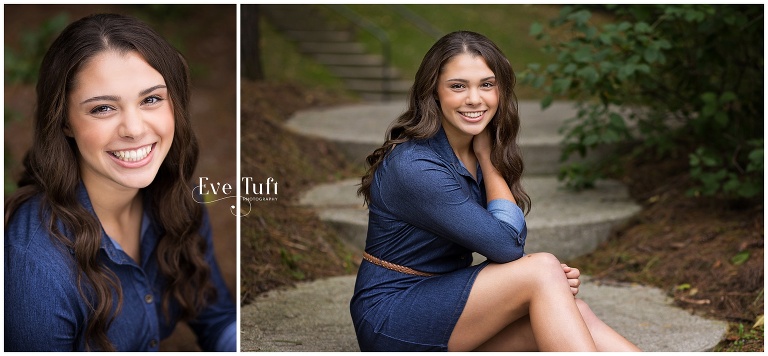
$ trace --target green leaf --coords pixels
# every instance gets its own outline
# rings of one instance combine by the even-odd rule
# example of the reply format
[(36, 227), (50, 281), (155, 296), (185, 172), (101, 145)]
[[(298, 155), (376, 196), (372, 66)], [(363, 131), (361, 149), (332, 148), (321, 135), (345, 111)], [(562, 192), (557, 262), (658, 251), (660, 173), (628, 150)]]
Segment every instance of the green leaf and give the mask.
[(612, 113), (609, 115), (610, 121), (612, 126), (619, 129), (625, 129), (626, 126), (624, 120), (622, 116), (616, 113)]
[(733, 101), (734, 101), (737, 99), (737, 95), (735, 93), (728, 91), (729, 92), (725, 92), (721, 95), (720, 100), (721, 103), (727, 103)]
[(599, 35), (599, 40), (605, 45), (611, 45), (613, 41), (612, 40), (612, 36), (606, 33), (603, 33)]
[(558, 93), (562, 93), (568, 90), (571, 84), (571, 79), (569, 78), (557, 78), (559, 79), (555, 79), (552, 83), (552, 92), (556, 94)]
[(647, 47), (644, 52), (643, 56), (646, 62), (651, 63), (652, 63), (656, 62), (659, 57), (659, 50), (656, 48), (652, 47)]
[(726, 112), (722, 111), (718, 111), (714, 116), (715, 120), (719, 125), (723, 127), (727, 126), (729, 119), (728, 115)]
[(750, 256), (750, 251), (746, 250), (738, 253), (738, 254), (731, 258), (731, 260), (730, 260), (732, 264), (738, 266), (743, 264), (749, 260)]
[(542, 33), (544, 28), (542, 24), (538, 22), (535, 22), (531, 24), (529, 34), (531, 36), (537, 37)]
[(552, 103), (553, 101), (553, 97), (550, 95), (546, 95), (541, 101), (541, 108), (544, 109), (548, 108)]
[(598, 79), (598, 74), (596, 69), (592, 66), (588, 66), (579, 70), (577, 73), (580, 77), (584, 79), (587, 83), (592, 84), (596, 83)]
[(641, 33), (645, 33), (650, 32), (651, 28), (646, 22), (639, 22), (635, 24), (634, 28), (636, 32)]

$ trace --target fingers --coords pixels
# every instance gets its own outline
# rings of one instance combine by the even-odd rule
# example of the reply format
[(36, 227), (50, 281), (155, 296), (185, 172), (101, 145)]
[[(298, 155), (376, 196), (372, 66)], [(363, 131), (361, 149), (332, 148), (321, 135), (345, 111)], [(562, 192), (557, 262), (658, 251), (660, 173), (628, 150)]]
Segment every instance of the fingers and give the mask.
[(565, 264), (561, 264), (562, 267), (568, 281), (572, 293), (575, 297), (578, 293), (581, 282), (579, 279), (580, 275), (580, 271), (576, 268), (569, 267)]
[(581, 283), (579, 279), (568, 279), (569, 285), (572, 293), (575, 297), (578, 294), (579, 290), (580, 283)]
[(580, 273), (579, 269), (575, 268), (567, 267), (567, 271), (565, 267), (564, 270), (564, 271), (568, 279), (577, 279), (580, 277)]

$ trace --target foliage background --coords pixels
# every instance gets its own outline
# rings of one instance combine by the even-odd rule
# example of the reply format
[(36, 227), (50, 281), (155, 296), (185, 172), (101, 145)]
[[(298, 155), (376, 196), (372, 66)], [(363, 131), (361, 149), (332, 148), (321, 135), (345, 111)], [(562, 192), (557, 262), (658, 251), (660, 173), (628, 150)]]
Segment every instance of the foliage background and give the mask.
[[(198, 165), (194, 177), (205, 176), (212, 182), (229, 183), (236, 187), (237, 126), (236, 99), (236, 5), (65, 5), (51, 4), (47, 5), (4, 5), (5, 66), (4, 75), (4, 183), (6, 196), (15, 189), (15, 180), (20, 172), (22, 159), (32, 140), (32, 119), (35, 97), (34, 85), (40, 61), (49, 44), (65, 25), (86, 15), (99, 12), (113, 12), (135, 16), (150, 24), (185, 56), (190, 64), (192, 80), (191, 116), (201, 149)], [(220, 202), (207, 205), (214, 233), (215, 252), (226, 283), (235, 299), (237, 294), (237, 251), (236, 218), (229, 212), (230, 198)], [(175, 333), (161, 344), (161, 349), (168, 351), (198, 351), (193, 334), (185, 324), (180, 324)]]

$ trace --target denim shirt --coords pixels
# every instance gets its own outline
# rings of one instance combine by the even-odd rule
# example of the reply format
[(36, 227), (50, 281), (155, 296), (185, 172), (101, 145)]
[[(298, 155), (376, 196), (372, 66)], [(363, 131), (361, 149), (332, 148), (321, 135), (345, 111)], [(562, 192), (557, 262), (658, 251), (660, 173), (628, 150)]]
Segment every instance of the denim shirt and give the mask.
[(478, 164), (476, 181), (453, 152), (444, 130), (440, 128), (439, 132), (430, 139), (409, 141), (398, 145), (388, 154), (377, 169), (372, 183), (366, 251), (375, 257), (420, 271), (440, 274), (471, 266), (473, 252), (478, 252), (494, 262), (501, 263), (513, 261), (523, 256), (527, 230), (522, 210), (509, 200), (497, 199), (487, 204), (481, 169)]
[[(24, 203), (15, 213), (5, 230), (4, 291), (4, 351), (69, 351), (84, 350), (84, 337), (89, 308), (79, 292), (73, 251), (54, 241), (44, 221), (48, 220), (49, 212), (40, 212), (41, 198), (37, 196)], [(156, 247), (162, 235), (160, 228), (150, 220), (149, 215), (145, 212), (141, 226), (140, 265), (132, 259), (103, 231), (98, 256), (98, 262), (115, 273), (121, 283), (123, 296), (122, 308), (107, 332), (108, 337), (118, 351), (159, 351), (159, 341), (169, 336), (175, 328), (180, 310), (178, 303), (171, 299), (169, 309), (172, 320), (166, 320), (162, 306), (162, 298), (165, 284), (160, 272), (156, 256)], [(196, 335), (201, 349), (208, 351), (236, 351), (236, 310), (230, 294), (222, 278), (213, 254), (210, 223), (206, 211), (200, 233), (206, 240), (208, 247), (205, 257), (211, 268), (212, 281), (217, 291), (217, 300), (205, 308), (196, 318), (188, 323)], [(95, 215), (87, 192), (81, 182), (77, 194), (79, 203)]]

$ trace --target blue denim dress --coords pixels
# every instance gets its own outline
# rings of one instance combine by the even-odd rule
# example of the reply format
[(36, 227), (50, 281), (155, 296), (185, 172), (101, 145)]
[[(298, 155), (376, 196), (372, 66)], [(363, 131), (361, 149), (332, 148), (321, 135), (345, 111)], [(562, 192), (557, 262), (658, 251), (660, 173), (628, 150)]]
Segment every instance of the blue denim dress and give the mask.
[[(78, 289), (74, 252), (54, 240), (47, 229), (48, 211), (41, 208), (41, 198), (37, 196), (25, 202), (15, 213), (5, 230), (4, 261), (4, 351), (84, 351), (84, 334), (89, 310)], [(159, 341), (169, 336), (175, 328), (181, 308), (173, 299), (170, 303), (170, 319), (165, 318), (162, 306), (162, 297), (166, 284), (160, 272), (156, 255), (156, 247), (164, 232), (154, 223), (146, 212), (142, 220), (140, 249), (141, 259), (139, 265), (103, 232), (97, 261), (115, 273), (121, 283), (123, 295), (122, 311), (116, 317), (107, 331), (107, 336), (118, 351), (159, 351)], [(205, 257), (211, 268), (212, 282), (217, 290), (217, 300), (210, 304), (188, 323), (197, 336), (200, 347), (207, 351), (236, 351), (237, 326), (235, 305), (221, 275), (213, 254), (211, 227), (206, 212), (199, 232), (208, 245)], [(93, 214), (93, 208), (85, 188), (81, 183), (77, 193), (78, 202)], [(59, 231), (65, 231), (63, 224), (59, 223)]]
[(523, 213), (518, 206), (507, 200), (495, 200), (486, 205), (486, 196), (480, 169), (475, 180), (455, 155), (442, 128), (435, 136), (427, 140), (411, 141), (396, 146), (385, 158), (375, 173), (371, 189), (366, 252), (379, 259), (438, 276), (424, 277), (398, 272), (364, 261), (359, 268), (350, 309), (361, 351), (446, 351), (449, 338), (463, 310), (477, 274), (488, 263), (472, 266), (472, 252), (477, 252), (498, 263), (510, 262), (522, 257), (527, 230)]

